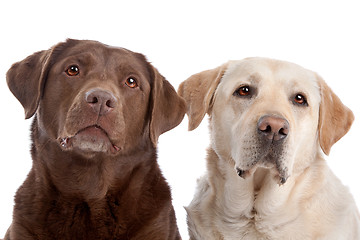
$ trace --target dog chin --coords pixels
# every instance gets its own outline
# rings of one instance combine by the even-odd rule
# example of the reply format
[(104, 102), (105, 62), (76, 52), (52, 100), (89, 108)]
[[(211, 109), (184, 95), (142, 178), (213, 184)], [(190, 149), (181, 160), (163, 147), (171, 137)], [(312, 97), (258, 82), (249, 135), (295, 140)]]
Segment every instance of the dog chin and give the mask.
[(74, 136), (70, 137), (60, 138), (60, 144), (63, 150), (67, 151), (72, 150), (76, 151), (82, 154), (87, 156), (91, 155), (95, 155), (99, 153), (111, 154), (112, 155), (117, 154), (120, 150), (120, 148), (113, 144), (105, 131), (100, 128), (96, 127), (90, 127), (82, 130), (75, 134)]
[(77, 149), (81, 151), (88, 152), (95, 152), (101, 153), (99, 152), (105, 153), (112, 149), (112, 144), (108, 141), (101, 139), (102, 140), (92, 141), (92, 139), (83, 139), (80, 137), (77, 136), (73, 138), (72, 144), (74, 149)]

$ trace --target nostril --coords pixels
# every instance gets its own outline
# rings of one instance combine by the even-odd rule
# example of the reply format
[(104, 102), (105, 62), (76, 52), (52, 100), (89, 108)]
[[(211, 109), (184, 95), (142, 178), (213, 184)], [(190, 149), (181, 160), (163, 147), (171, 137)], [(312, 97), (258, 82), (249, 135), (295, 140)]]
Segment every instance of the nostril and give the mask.
[(90, 91), (86, 93), (85, 97), (85, 101), (90, 104), (95, 104), (99, 102), (98, 95), (97, 96), (96, 92), (92, 91)]
[(98, 98), (94, 96), (95, 97), (89, 98), (87, 102), (90, 103), (94, 104), (98, 103)]
[(279, 130), (279, 134), (281, 135), (285, 135), (284, 136), (288, 135), (288, 131), (289, 132), (287, 128), (282, 128)]
[(110, 108), (114, 108), (115, 106), (114, 101), (112, 100), (107, 100), (106, 102), (106, 106)]
[(258, 128), (261, 132), (267, 133), (271, 132), (272, 129), (271, 128), (270, 124), (269, 124), (265, 121), (259, 121)]
[(270, 125), (266, 126), (265, 130), (261, 130), (266, 133), (271, 133), (272, 131), (272, 129)]

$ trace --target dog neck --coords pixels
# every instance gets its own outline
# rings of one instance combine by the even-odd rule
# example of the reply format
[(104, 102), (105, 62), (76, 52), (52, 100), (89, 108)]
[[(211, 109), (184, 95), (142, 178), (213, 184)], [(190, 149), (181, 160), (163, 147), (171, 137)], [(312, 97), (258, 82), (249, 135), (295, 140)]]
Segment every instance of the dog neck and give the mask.
[[(296, 177), (290, 177), (288, 181), (283, 185), (279, 185), (270, 169), (258, 168), (255, 173), (245, 179), (238, 176), (234, 167), (234, 163), (228, 160), (221, 158), (211, 147), (208, 151), (208, 170), (210, 185), (213, 192), (213, 196), (217, 196), (213, 200), (219, 211), (219, 216), (223, 215), (225, 221), (229, 221), (229, 219), (239, 219), (240, 216), (250, 222), (256, 222), (266, 218), (266, 216), (283, 214), (290, 209), (292, 214), (286, 213), (289, 217), (288, 221), (295, 219), (298, 215), (296, 203), (290, 201), (295, 194), (302, 194), (294, 188), (302, 188), (307, 184), (311, 184), (308, 178), (309, 174), (305, 170), (302, 174)], [(297, 179), (296, 186), (294, 179)]]
[(32, 149), (33, 167), (35, 174), (38, 172), (37, 177), (42, 177), (41, 182), (47, 189), (51, 189), (65, 198), (72, 199), (78, 199), (82, 201), (91, 201), (104, 199), (107, 195), (112, 193), (121, 194), (132, 188), (132, 193), (141, 193), (139, 188), (149, 174), (161, 174), (156, 161), (156, 150), (150, 143), (142, 145), (144, 148), (126, 155), (120, 155), (112, 156), (104, 154), (96, 154), (91, 158), (87, 158), (79, 154), (72, 151), (63, 151), (57, 142), (52, 140), (45, 136), (40, 136), (39, 130), (35, 117), (33, 125), (33, 133), (32, 137), (33, 143)]

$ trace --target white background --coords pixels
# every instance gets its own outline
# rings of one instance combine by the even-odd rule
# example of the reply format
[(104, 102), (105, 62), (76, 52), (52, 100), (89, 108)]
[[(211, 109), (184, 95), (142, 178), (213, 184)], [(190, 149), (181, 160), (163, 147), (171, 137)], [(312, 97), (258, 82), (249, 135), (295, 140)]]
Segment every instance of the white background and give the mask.
[[(11, 221), (14, 194), (25, 178), (31, 167), (29, 132), (30, 120), (24, 120), (24, 113), (20, 104), (6, 87), (5, 75), (11, 64), (22, 59), (36, 51), (47, 49), (58, 42), (70, 38), (97, 40), (110, 45), (123, 47), (145, 54), (150, 62), (177, 88), (180, 83), (194, 73), (220, 65), (230, 59), (239, 59), (252, 56), (262, 56), (291, 61), (317, 72), (322, 76), (347, 106), (355, 113), (356, 119), (349, 133), (333, 147), (328, 162), (335, 173), (352, 192), (358, 205), (360, 205), (360, 160), (359, 156), (360, 112), (359, 89), (360, 57), (360, 7), (357, 1), (342, 0), (338, 1), (284, 1), (255, 1), (125, 1), (35, 1), (0, 1), (0, 91), (1, 101), (0, 124), (1, 128), (0, 143), (0, 237), (3, 237)], [(184, 206), (188, 205), (193, 196), (197, 178), (205, 172), (205, 150), (209, 143), (206, 117), (198, 129), (187, 133), (187, 116), (180, 126), (160, 137), (159, 142), (159, 162), (164, 174), (172, 188), (173, 201), (182, 238), (188, 239)]]

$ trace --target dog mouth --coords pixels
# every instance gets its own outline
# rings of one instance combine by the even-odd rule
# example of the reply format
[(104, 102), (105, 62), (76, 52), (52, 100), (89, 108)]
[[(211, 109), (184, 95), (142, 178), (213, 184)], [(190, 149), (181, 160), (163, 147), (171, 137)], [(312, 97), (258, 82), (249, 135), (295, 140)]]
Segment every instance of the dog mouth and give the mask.
[(269, 153), (264, 155), (261, 159), (257, 160), (253, 160), (250, 164), (247, 165), (247, 167), (241, 167), (235, 166), (235, 169), (238, 176), (244, 179), (246, 179), (254, 175), (258, 168), (262, 168), (269, 169), (272, 173), (273, 171), (274, 179), (280, 186), (286, 183), (289, 177), (289, 173), (288, 168), (282, 161), (280, 155), (278, 156), (274, 156), (271, 152)]
[[(258, 167), (259, 166), (256, 166), (248, 170), (244, 170), (237, 167), (235, 168), (238, 176), (244, 179), (246, 179), (251, 176), (255, 173)], [(277, 172), (274, 176), (275, 182), (276, 180), (279, 186), (280, 186), (286, 183), (289, 177), (285, 171), (283, 171), (277, 170)]]
[(77, 149), (84, 152), (108, 152), (112, 154), (118, 153), (121, 149), (113, 143), (108, 135), (107, 131), (102, 128), (101, 126), (97, 125), (92, 125), (81, 129), (72, 136), (62, 137), (59, 138), (59, 143), (63, 150), (68, 150)]

